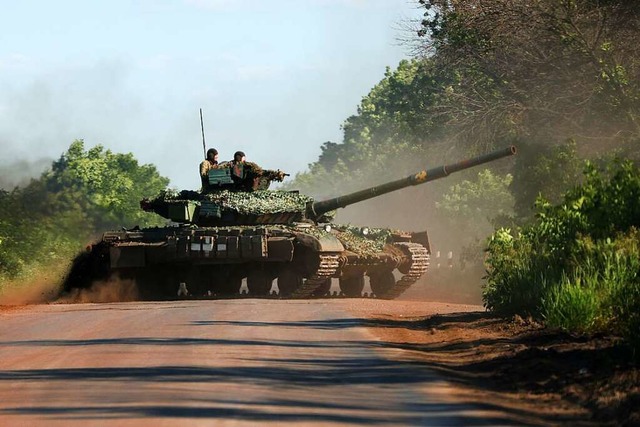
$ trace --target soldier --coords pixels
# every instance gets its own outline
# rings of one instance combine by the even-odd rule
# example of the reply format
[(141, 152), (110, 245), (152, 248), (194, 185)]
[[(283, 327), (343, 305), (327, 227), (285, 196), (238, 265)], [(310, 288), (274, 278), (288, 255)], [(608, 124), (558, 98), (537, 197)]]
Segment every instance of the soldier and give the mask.
[(246, 156), (243, 151), (237, 151), (234, 156), (233, 160), (229, 163), (231, 163), (232, 175), (240, 180), (244, 179), (244, 168)]
[(249, 191), (255, 189), (258, 177), (262, 176), (262, 168), (255, 163), (246, 161), (246, 157), (245, 153), (241, 151), (234, 152), (233, 160), (222, 165), (231, 168), (231, 176), (238, 188)]
[(264, 170), (256, 163), (246, 161), (246, 157), (245, 153), (241, 151), (237, 151), (234, 155), (233, 160), (221, 163), (217, 166), (223, 168), (229, 168), (231, 171), (231, 176), (237, 189), (248, 191), (269, 189), (268, 188), (271, 181), (282, 181), (287, 174), (279, 170)]
[(213, 169), (218, 167), (218, 151), (214, 148), (210, 148), (207, 152), (207, 158), (200, 163), (199, 169), (202, 185), (202, 191), (206, 191), (209, 186), (209, 179), (208, 174), (209, 170)]

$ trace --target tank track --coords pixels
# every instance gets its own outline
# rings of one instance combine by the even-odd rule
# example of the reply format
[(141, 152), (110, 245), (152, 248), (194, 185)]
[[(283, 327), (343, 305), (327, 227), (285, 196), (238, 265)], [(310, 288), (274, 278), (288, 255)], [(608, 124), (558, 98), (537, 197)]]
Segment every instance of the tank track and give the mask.
[(320, 261), (319, 266), (314, 275), (305, 280), (301, 286), (296, 291), (292, 293), (291, 298), (310, 298), (315, 290), (321, 286), (328, 279), (335, 275), (339, 267), (339, 254), (319, 254)]
[(401, 277), (390, 290), (381, 295), (376, 296), (382, 299), (394, 299), (398, 297), (419, 279), (427, 270), (429, 266), (430, 255), (428, 250), (421, 244), (410, 242), (398, 242), (393, 245), (411, 257), (411, 263), (408, 272)]

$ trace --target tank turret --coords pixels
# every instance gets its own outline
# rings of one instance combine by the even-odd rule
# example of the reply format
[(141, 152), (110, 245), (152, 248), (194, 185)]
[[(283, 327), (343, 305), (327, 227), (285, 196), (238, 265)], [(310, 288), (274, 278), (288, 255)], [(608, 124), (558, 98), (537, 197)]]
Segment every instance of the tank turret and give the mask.
[(281, 181), (286, 175), (281, 171), (261, 170), (259, 174), (250, 174), (249, 181), (239, 182), (233, 179), (230, 168), (213, 169), (209, 173), (209, 186), (206, 192), (183, 191), (179, 193), (165, 192), (151, 200), (146, 199), (141, 202), (141, 206), (144, 210), (154, 212), (177, 223), (190, 223), (201, 226), (250, 225), (263, 224), (289, 224), (302, 221), (325, 222), (329, 219), (326, 214), (337, 209), (411, 186), (418, 185), (448, 176), (452, 173), (496, 160), (516, 153), (516, 148), (511, 146), (490, 153), (455, 163), (421, 171), (408, 177), (348, 194), (316, 202), (311, 198), (294, 191), (267, 190), (272, 180)]

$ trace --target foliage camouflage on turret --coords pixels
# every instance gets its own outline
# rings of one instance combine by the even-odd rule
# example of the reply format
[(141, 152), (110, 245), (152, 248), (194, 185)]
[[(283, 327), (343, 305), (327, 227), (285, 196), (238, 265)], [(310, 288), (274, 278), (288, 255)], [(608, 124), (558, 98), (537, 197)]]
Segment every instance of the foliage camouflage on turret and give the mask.
[(233, 210), (242, 214), (263, 214), (287, 212), (303, 212), (306, 208), (306, 204), (314, 200), (311, 197), (294, 192), (271, 190), (262, 190), (251, 192), (237, 192), (225, 190), (218, 192), (204, 195), (203, 199), (219, 203), (223, 208)]
[(202, 201), (204, 200), (219, 203), (224, 210), (231, 210), (243, 214), (253, 214), (258, 215), (274, 213), (293, 212), (304, 212), (308, 203), (314, 200), (311, 197), (294, 192), (273, 190), (262, 190), (251, 192), (242, 192), (223, 190), (214, 193), (204, 194), (199, 192), (186, 190), (179, 192), (168, 190), (161, 193), (152, 203), (160, 201), (164, 202), (197, 201)]

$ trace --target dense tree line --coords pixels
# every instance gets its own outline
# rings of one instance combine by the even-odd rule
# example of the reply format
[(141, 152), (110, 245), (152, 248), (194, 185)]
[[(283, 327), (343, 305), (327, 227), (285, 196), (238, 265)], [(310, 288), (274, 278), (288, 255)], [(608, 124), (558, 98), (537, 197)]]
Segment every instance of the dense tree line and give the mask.
[[(579, 332), (608, 331), (624, 334), (639, 351), (640, 269), (638, 253), (640, 127), (640, 3), (632, 0), (417, 0), (425, 15), (416, 30), (417, 56), (386, 72), (383, 79), (362, 99), (356, 114), (345, 120), (343, 141), (324, 143), (319, 159), (310, 165), (309, 172), (297, 176), (296, 183), (307, 191), (320, 193), (323, 188), (344, 189), (359, 187), (407, 172), (427, 163), (432, 166), (513, 143), (520, 149), (515, 161), (491, 164), (484, 171), (472, 171), (412, 194), (409, 205), (399, 197), (376, 204), (376, 215), (398, 210), (418, 212), (413, 223), (429, 219), (448, 230), (435, 246), (461, 237), (469, 255), (489, 270), (483, 299), (487, 308), (505, 314), (531, 315), (556, 326)], [(481, 238), (491, 236), (488, 247)]]
[[(622, 155), (637, 157), (640, 153), (640, 33), (640, 4), (627, 0), (421, 0), (417, 2), (424, 11), (424, 18), (416, 30), (419, 54), (412, 60), (402, 61), (396, 69), (387, 71), (384, 77), (362, 100), (356, 113), (343, 123), (344, 137), (341, 142), (326, 142), (317, 161), (310, 165), (309, 173), (298, 176), (297, 184), (311, 190), (316, 187), (363, 183), (384, 178), (379, 171), (396, 160), (416, 167), (419, 163), (475, 154), (515, 142), (523, 151), (515, 168), (526, 173), (515, 174), (512, 184), (517, 214), (531, 215), (535, 197), (555, 179), (553, 170), (543, 177), (540, 162), (560, 160), (571, 163), (567, 155), (594, 158), (615, 149)], [(572, 164), (567, 172), (567, 185), (580, 175), (580, 168)], [(567, 188), (556, 185), (555, 194)]]
[(636, 2), (620, 0), (420, 0), (427, 11), (420, 33), (431, 37), (424, 48), (432, 52), (441, 68), (456, 75), (456, 84), (450, 90), (451, 100), (443, 111), (465, 136), (479, 143), (512, 135), (543, 140), (578, 138), (586, 145), (623, 144), (637, 139), (640, 128), (639, 115), (640, 66), (637, 60), (640, 54), (637, 38), (640, 31), (640, 8)]
[(139, 200), (157, 193), (168, 185), (169, 179), (160, 176), (154, 165), (140, 165), (131, 153), (125, 154), (113, 153), (99, 145), (86, 150), (81, 139), (72, 143), (67, 151), (36, 179), (32, 179), (28, 184), (9, 191), (0, 189), (0, 282), (27, 277), (45, 268), (66, 263), (79, 250), (102, 230), (115, 227), (152, 224), (157, 221), (154, 216), (141, 211), (138, 204)]

